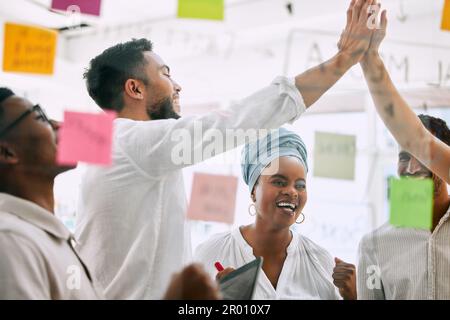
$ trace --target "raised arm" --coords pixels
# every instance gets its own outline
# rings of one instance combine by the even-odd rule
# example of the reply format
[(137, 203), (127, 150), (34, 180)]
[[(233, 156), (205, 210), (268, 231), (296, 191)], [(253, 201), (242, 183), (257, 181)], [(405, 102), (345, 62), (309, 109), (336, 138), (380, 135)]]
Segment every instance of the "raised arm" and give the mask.
[(380, 29), (376, 30), (372, 38), (369, 49), (364, 58), (360, 63), (373, 100), (378, 113), (389, 130), (402, 148), (417, 158), (432, 171), (448, 183), (450, 183), (449, 171), (450, 165), (450, 147), (432, 135), (423, 125), (417, 116), (401, 96), (392, 81), (380, 56), (378, 50), (380, 45), (386, 34), (387, 22), (386, 10), (381, 13), (381, 22)]
[(228, 108), (193, 117), (182, 117), (176, 120), (152, 121), (134, 121), (123, 119), (118, 119), (118, 145), (137, 168), (150, 179), (158, 178), (176, 169), (180, 169), (207, 159), (236, 147), (246, 141), (242, 137), (256, 138), (250, 134), (260, 129), (274, 129), (298, 119), (308, 106), (312, 105), (322, 95), (352, 66), (360, 61), (368, 49), (373, 31), (367, 27), (367, 10), (374, 0), (356, 0), (347, 13), (347, 34), (341, 39), (339, 52), (330, 60), (293, 78), (277, 77), (272, 84), (233, 104)]
[(318, 66), (314, 67), (295, 77), (295, 83), (302, 96), (307, 108), (314, 103), (328, 90), (354, 65), (361, 61), (369, 47), (371, 37), (374, 32), (367, 27), (367, 12), (370, 5), (372, 5), (373, 0), (353, 0), (347, 12), (347, 18), (346, 31), (339, 44), (339, 52), (329, 60)]

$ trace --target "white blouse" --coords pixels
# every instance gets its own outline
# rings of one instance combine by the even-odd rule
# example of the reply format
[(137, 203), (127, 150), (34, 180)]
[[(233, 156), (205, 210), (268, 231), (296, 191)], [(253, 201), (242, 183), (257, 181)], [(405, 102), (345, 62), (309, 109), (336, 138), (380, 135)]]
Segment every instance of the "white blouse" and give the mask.
[[(341, 299), (332, 281), (332, 275), (334, 264), (332, 257), (329, 253), (306, 237), (292, 231), (293, 237), (287, 249), (287, 256), (278, 280), (276, 290), (272, 285), (265, 273), (261, 270), (253, 299), (257, 300), (270, 299), (319, 299), (332, 300)], [(217, 273), (214, 264), (217, 260), (225, 267), (232, 267), (237, 268), (255, 259), (252, 248), (243, 237), (238, 227), (231, 232), (218, 234), (198, 246), (195, 253), (194, 260), (204, 264), (207, 271), (213, 278)]]

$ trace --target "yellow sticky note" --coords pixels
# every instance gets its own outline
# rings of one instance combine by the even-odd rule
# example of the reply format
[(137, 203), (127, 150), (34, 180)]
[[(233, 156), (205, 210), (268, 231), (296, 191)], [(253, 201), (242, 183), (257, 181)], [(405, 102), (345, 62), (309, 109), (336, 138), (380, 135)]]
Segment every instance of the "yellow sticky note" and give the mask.
[(9, 23), (5, 23), (4, 34), (4, 43), (3, 70), (8, 72), (19, 72), (43, 74), (53, 74), (57, 40), (57, 32), (52, 30), (38, 27)]
[(181, 18), (209, 19), (210, 20), (224, 20), (224, 0), (178, 0), (178, 17)]
[(330, 133), (324, 132), (316, 132), (315, 135), (314, 158), (314, 171), (313, 173), (315, 177), (349, 180), (354, 180), (355, 174), (356, 142), (356, 136)]
[(444, 8), (443, 11), (442, 20), (441, 29), (444, 30), (450, 31), (450, 0), (445, 0)]

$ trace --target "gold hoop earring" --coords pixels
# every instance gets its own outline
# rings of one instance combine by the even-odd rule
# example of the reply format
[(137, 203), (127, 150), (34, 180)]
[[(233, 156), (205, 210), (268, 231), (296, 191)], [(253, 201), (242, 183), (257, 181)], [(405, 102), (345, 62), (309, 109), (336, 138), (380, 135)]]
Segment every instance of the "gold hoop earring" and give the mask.
[[(251, 216), (255, 216), (257, 212), (256, 207), (254, 203), (251, 203), (248, 208), (249, 215)], [(251, 208), (254, 207), (255, 210), (252, 214)]]
[(302, 216), (304, 218), (299, 222), (297, 221), (294, 223), (299, 224), (300, 224), (304, 222), (305, 220), (305, 215), (301, 212), (299, 216)]

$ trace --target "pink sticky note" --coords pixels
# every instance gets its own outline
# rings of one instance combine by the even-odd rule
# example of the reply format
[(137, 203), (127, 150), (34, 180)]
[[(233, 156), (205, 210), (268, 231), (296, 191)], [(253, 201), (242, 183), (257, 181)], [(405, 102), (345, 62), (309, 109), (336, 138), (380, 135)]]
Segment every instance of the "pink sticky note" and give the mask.
[(113, 129), (113, 121), (116, 117), (116, 113), (110, 111), (100, 114), (72, 112), (66, 111), (64, 114), (64, 120), (59, 131), (59, 137), (57, 157), (58, 164), (72, 165), (80, 161), (94, 164), (107, 165), (111, 164), (112, 137)]
[(216, 175), (199, 173), (195, 173), (194, 176), (190, 202), (187, 214), (187, 218), (193, 220), (198, 220), (222, 222), (230, 224), (233, 224), (234, 219), (237, 185), (238, 179), (234, 176)]
[(52, 0), (51, 7), (53, 9), (66, 11), (69, 7), (74, 5), (79, 7), (81, 13), (83, 13), (98, 16), (100, 15), (101, 0)]

